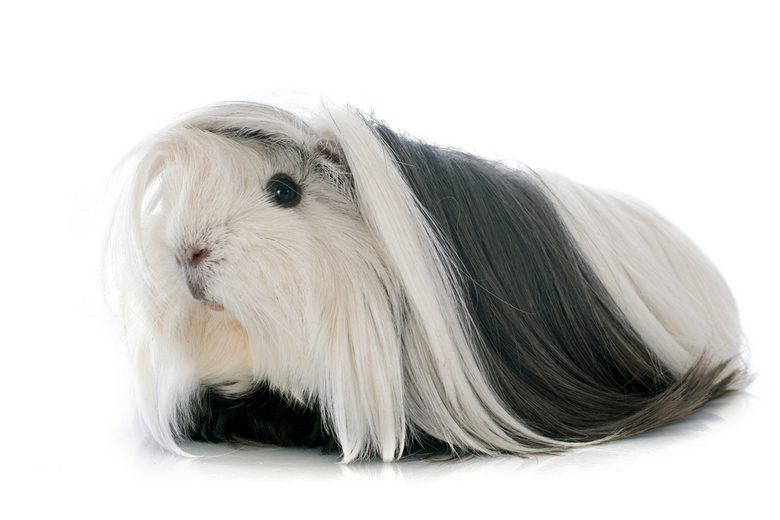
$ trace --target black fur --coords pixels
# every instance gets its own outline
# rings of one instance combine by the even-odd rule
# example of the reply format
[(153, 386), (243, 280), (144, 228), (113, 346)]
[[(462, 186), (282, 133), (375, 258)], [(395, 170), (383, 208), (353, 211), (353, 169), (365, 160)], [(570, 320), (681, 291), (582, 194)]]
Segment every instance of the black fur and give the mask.
[(183, 438), (214, 443), (270, 445), (279, 446), (324, 447), (328, 450), (337, 448), (337, 444), (325, 425), (317, 408), (310, 408), (286, 398), (281, 394), (270, 389), (267, 384), (260, 384), (250, 392), (235, 396), (227, 394), (214, 387), (203, 387), (192, 400), (188, 408), (191, 419), (181, 434)]
[[(249, 445), (315, 448), (320, 447), (327, 453), (341, 451), (338, 443), (329, 430), (317, 406), (308, 407), (285, 397), (262, 383), (251, 391), (237, 395), (226, 394), (217, 387), (202, 386), (187, 407), (189, 419), (180, 434), (180, 438), (210, 443), (225, 443), (233, 445)], [(405, 447), (404, 456), (425, 457), (447, 457), (452, 455), (446, 444), (421, 432), (414, 431)]]
[(724, 391), (730, 378), (716, 383), (725, 366), (695, 368), (678, 380), (657, 358), (628, 323), (578, 249), (540, 185), (540, 180), (530, 171), (515, 170), (461, 152), (446, 150), (399, 136), (381, 124), (373, 123), (375, 130), (395, 156), (404, 177), (461, 264), (461, 283), (471, 317), (485, 343), (479, 353), (496, 393), (517, 416), (537, 432), (559, 440), (592, 441), (611, 434), (630, 435), (677, 419)]

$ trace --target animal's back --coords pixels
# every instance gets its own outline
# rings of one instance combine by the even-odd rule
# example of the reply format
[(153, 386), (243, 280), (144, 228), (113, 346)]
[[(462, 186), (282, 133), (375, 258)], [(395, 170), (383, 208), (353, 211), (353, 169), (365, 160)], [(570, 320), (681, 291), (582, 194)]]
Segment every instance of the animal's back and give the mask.
[(743, 374), (737, 361), (730, 363), (739, 351), (740, 332), (734, 301), (720, 274), (684, 234), (643, 203), (621, 195), (601, 193), (548, 172), (516, 170), (465, 154), (406, 139), (379, 125), (376, 129), (394, 153), (409, 185), (443, 236), (453, 256), (468, 309), (482, 343), (476, 349), (496, 391), (511, 410), (536, 431), (556, 439), (579, 442), (628, 435), (678, 419), (737, 383)]

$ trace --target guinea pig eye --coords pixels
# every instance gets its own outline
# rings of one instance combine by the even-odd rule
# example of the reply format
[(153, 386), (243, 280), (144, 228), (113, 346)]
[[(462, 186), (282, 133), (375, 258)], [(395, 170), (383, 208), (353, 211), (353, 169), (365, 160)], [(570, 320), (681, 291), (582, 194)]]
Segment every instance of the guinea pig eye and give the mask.
[(269, 181), (268, 188), (271, 198), (276, 204), (287, 207), (295, 206), (300, 200), (300, 189), (292, 179), (284, 174)]

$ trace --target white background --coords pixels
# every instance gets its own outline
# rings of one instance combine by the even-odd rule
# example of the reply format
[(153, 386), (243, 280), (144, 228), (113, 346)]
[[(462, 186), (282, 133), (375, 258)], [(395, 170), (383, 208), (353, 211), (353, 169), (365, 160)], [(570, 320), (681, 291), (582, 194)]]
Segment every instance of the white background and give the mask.
[[(0, 205), (2, 220), (2, 445), (2, 509), (27, 518), (75, 513), (85, 517), (217, 517), (386, 516), (559, 517), (777, 518), (778, 367), (778, 176), (780, 172), (780, 19), (773, 2), (538, 2), (331, 2), (130, 2), (119, 8), (104, 2), (16, 2), (0, 14), (2, 183)], [(716, 401), (686, 420), (632, 439), (555, 457), (478, 459), (443, 465), (417, 462), (344, 465), (312, 451), (264, 449), (187, 461), (139, 445), (128, 426), (122, 342), (117, 325), (103, 303), (99, 281), (101, 246), (113, 198), (112, 168), (136, 142), (182, 112), (214, 101), (243, 99), (314, 105), (322, 98), (371, 111), (397, 129), (486, 156), (553, 168), (582, 182), (628, 192), (650, 202), (688, 232), (723, 270), (739, 301), (757, 379), (747, 392)]]

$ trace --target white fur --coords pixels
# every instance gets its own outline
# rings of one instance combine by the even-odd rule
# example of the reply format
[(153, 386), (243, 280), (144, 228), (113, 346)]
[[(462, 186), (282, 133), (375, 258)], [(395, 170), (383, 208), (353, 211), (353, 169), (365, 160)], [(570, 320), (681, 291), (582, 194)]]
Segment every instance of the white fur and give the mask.
[[(735, 369), (745, 361), (739, 357), (742, 335), (735, 301), (725, 281), (713, 264), (687, 236), (656, 211), (641, 201), (621, 193), (604, 191), (580, 185), (560, 175), (544, 170), (536, 170), (551, 194), (566, 225), (593, 268), (633, 327), (666, 365), (680, 376), (704, 357), (712, 363), (731, 361)], [(743, 384), (744, 380), (738, 378), (733, 386)]]
[[(179, 452), (169, 424), (188, 420), (179, 416), (188, 397), (200, 383), (239, 382), (233, 386), (237, 392), (263, 380), (302, 403), (316, 398), (328, 416), (348, 460), (377, 451), (387, 461), (398, 456), (405, 440), (406, 425), (399, 341), (390, 305), (401, 305), (375, 243), (353, 204), (322, 177), (300, 179), (307, 201), (294, 211), (272, 205), (263, 189), (272, 175), (281, 171), (294, 175), (303, 169), (297, 158), (209, 133), (198, 128), (242, 127), (270, 129), (295, 139), (296, 145), (313, 149), (318, 139), (295, 119), (266, 107), (246, 105), (199, 112), (154, 137), (142, 151), (145, 157), (132, 180), (124, 215), (118, 215), (117, 225), (125, 228), (123, 277), (126, 307), (124, 312), (135, 365), (139, 411), (154, 438), (165, 447)], [(215, 313), (189, 295), (175, 258), (176, 250), (193, 241), (205, 242), (212, 250), (213, 265), (206, 280), (208, 300), (225, 306), (225, 312)]]

